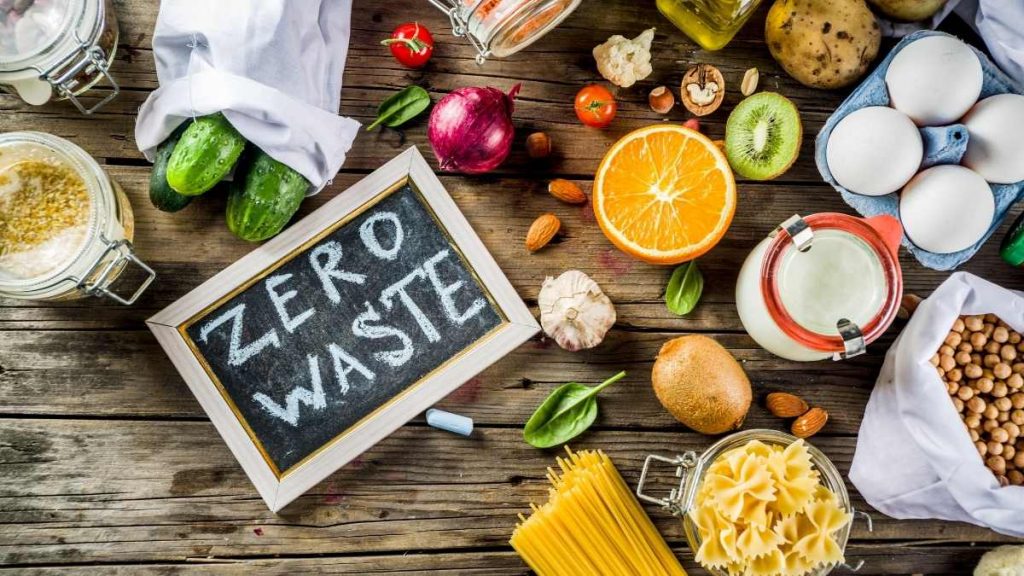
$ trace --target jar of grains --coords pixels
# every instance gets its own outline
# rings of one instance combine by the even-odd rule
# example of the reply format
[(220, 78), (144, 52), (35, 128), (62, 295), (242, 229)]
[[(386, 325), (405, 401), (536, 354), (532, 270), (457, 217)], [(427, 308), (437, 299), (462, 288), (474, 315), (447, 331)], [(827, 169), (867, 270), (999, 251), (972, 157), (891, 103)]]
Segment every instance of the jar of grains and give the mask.
[[(132, 210), (120, 186), (111, 179), (95, 160), (80, 148), (61, 138), (37, 132), (0, 133), (0, 296), (38, 300), (61, 300), (101, 294), (123, 304), (132, 304), (156, 277), (154, 271), (135, 257), (131, 242), (134, 226)], [(131, 262), (145, 273), (140, 285), (127, 297), (115, 293), (111, 286)]]
[[(109, 67), (114, 58), (118, 39), (118, 24), (111, 0), (0, 0), (0, 87), (15, 93), (31, 105), (41, 105), (53, 99), (68, 100), (84, 114), (90, 114), (119, 94), (119, 87), (109, 72)], [(88, 108), (78, 98), (104, 79), (111, 89), (106, 96)]]
[(436, 7), (449, 15), (454, 35), (467, 37), (477, 51), (477, 63), (482, 64), (491, 56), (501, 58), (515, 53), (528, 46), (554, 28), (573, 12), (583, 0), (428, 0)]

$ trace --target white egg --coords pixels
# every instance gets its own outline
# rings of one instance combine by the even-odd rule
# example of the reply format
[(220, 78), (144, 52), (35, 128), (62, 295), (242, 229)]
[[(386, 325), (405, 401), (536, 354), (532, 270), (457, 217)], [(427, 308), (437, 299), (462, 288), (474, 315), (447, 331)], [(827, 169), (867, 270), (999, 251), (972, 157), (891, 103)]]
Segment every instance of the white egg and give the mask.
[(923, 146), (920, 132), (913, 122), (904, 114), (888, 107), (877, 106), (859, 109), (843, 118), (835, 127), (829, 137), (826, 147), (826, 157), (829, 170), (837, 182), (849, 191), (864, 195), (877, 196), (897, 191), (911, 179), (920, 167), (923, 155)]
[(980, 61), (972, 49), (960, 40), (946, 36), (928, 36), (915, 41), (901, 49), (891, 61), (885, 76), (891, 106), (906, 114), (919, 126), (939, 126), (953, 123), (964, 115), (979, 98), (982, 86), (983, 75)]
[(997, 183), (1012, 183), (1024, 180), (1024, 96), (1016, 94), (1000, 94), (985, 99), (977, 103), (963, 120), (969, 133), (968, 147), (961, 163), (977, 172), (987, 181)]
[(992, 192), (985, 180), (975, 172), (960, 165), (938, 165), (923, 171), (911, 180), (902, 191), (900, 202), (900, 217), (908, 238), (917, 246), (928, 251), (941, 254), (957, 252), (970, 247), (982, 238), (992, 223), (995, 212), (995, 204)]

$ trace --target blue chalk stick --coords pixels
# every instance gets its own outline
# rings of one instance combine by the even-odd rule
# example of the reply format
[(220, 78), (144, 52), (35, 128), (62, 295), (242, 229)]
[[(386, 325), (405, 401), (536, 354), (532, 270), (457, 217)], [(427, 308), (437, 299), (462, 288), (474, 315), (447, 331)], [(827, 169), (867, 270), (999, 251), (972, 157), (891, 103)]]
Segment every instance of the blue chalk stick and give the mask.
[(431, 409), (426, 410), (426, 418), (428, 425), (443, 430), (464, 436), (470, 436), (473, 430), (473, 421), (471, 418), (437, 409)]

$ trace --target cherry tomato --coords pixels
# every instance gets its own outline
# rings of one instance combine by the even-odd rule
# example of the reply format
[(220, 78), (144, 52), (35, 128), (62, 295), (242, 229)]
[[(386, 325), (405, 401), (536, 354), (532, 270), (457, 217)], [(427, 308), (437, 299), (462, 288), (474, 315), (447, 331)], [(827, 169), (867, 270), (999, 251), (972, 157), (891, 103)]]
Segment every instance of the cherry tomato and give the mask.
[(611, 92), (599, 85), (588, 85), (581, 89), (575, 97), (575, 113), (582, 123), (588, 126), (599, 128), (605, 127), (611, 123), (617, 113), (617, 104)]
[(398, 62), (407, 67), (415, 69), (421, 68), (428, 62), (432, 55), (434, 46), (434, 42), (431, 34), (427, 28), (415, 22), (408, 22), (400, 25), (393, 31), (390, 38), (382, 41), (383, 45), (388, 46), (392, 54)]

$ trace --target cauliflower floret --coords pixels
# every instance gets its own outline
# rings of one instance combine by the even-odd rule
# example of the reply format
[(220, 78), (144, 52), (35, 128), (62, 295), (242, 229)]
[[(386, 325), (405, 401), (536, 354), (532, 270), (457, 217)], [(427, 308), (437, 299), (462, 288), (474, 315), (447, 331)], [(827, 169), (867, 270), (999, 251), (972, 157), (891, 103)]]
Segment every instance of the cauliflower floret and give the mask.
[(974, 572), (974, 576), (1024, 576), (1024, 546), (1000, 546), (984, 554)]
[(631, 40), (620, 35), (613, 35), (604, 43), (594, 48), (593, 53), (599, 71), (605, 79), (618, 86), (627, 88), (651, 74), (652, 70), (650, 50), (656, 28), (651, 28), (644, 31), (637, 37)]

